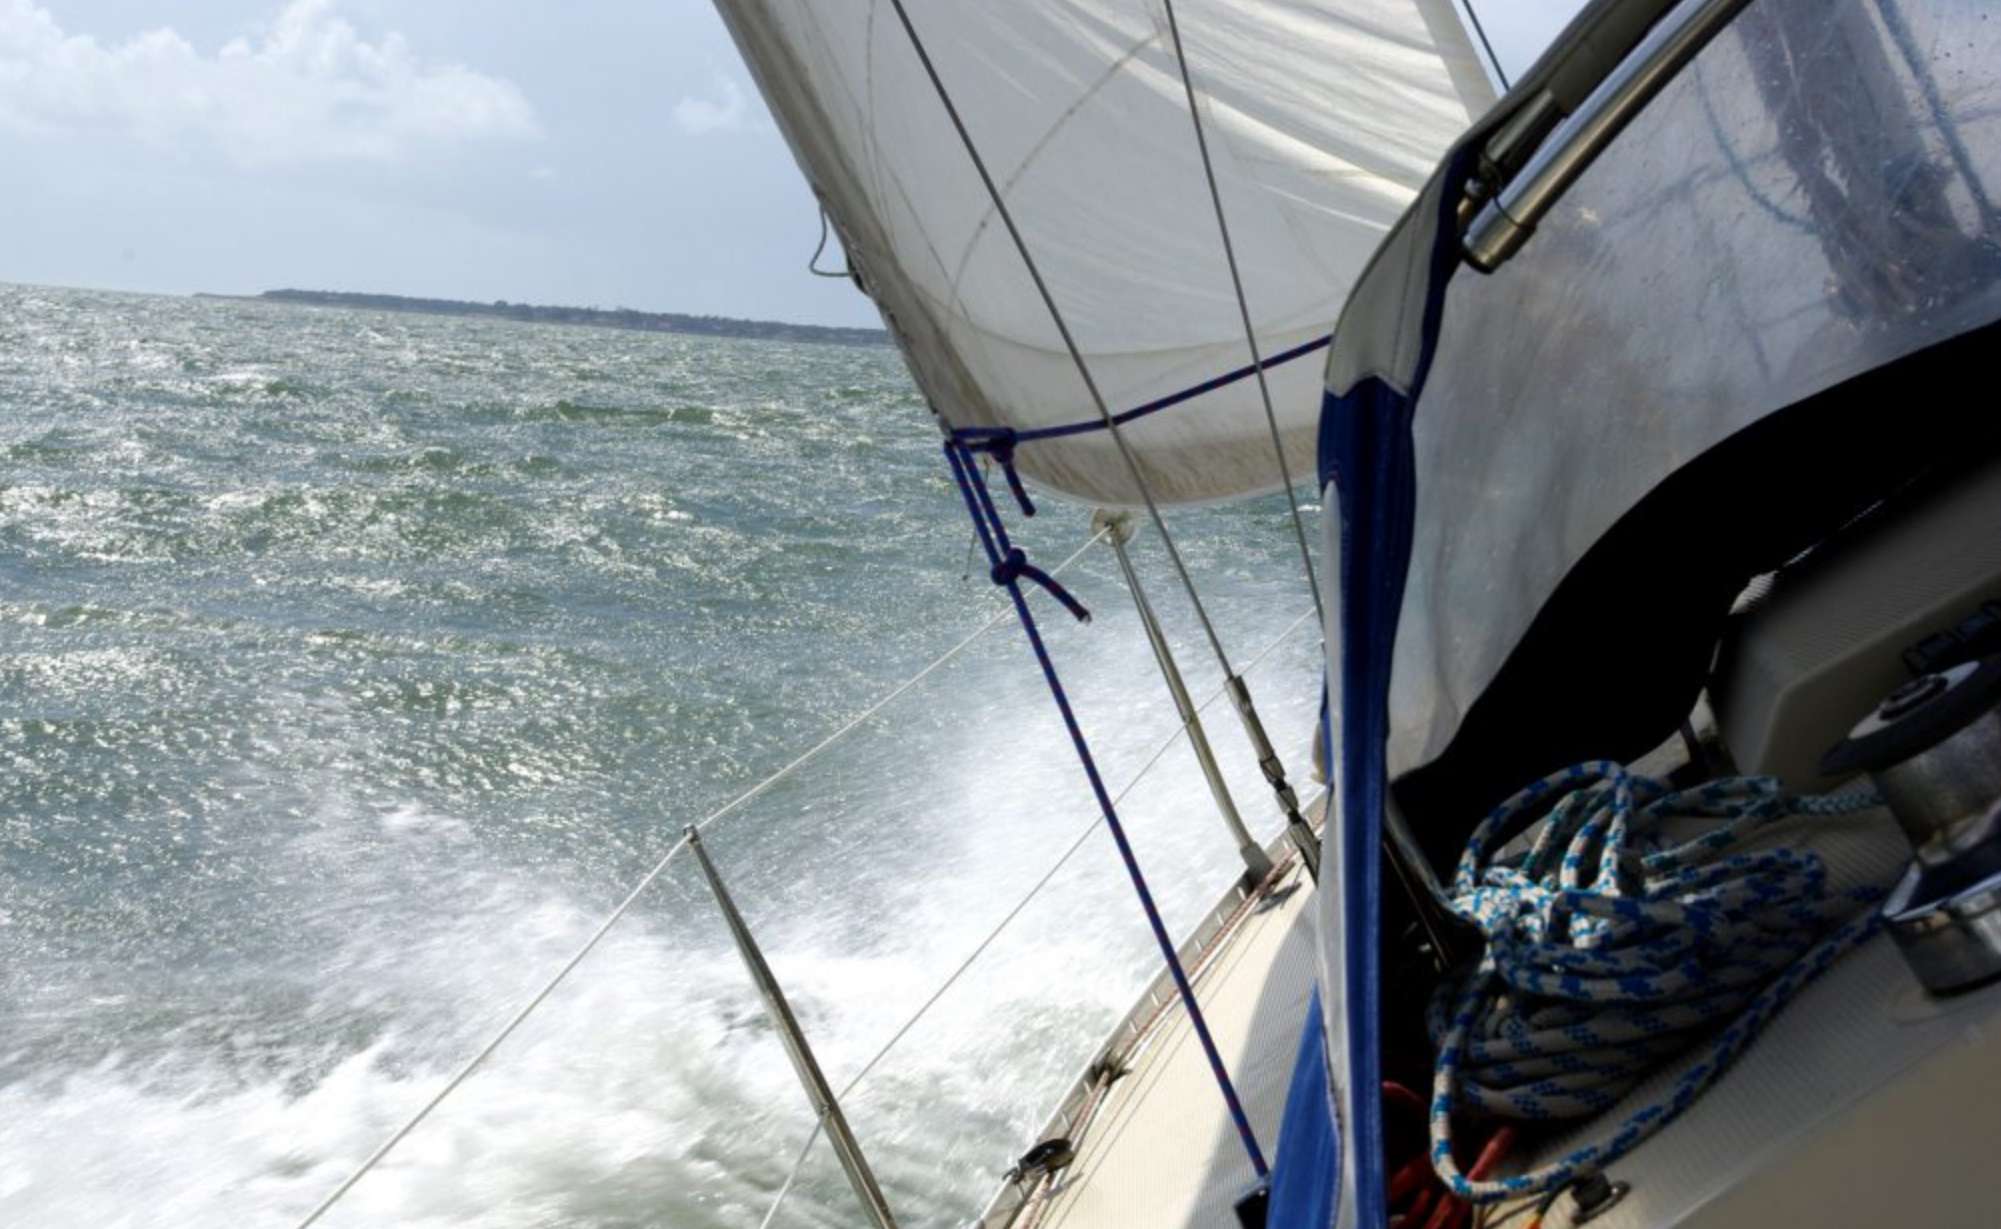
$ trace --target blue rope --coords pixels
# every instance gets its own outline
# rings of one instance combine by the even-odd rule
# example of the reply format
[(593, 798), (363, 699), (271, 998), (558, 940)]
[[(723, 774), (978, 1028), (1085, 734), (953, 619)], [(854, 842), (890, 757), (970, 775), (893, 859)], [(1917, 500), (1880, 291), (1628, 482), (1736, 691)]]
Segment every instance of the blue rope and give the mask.
[(1061, 604), (1080, 622), (1090, 622), (1090, 612), (1052, 575), (1030, 564), (1024, 551), (1010, 542), (1003, 521), (982, 477), (968, 455), (948, 442), (946, 450), (990, 561), (990, 578), (994, 584), (1013, 588), (1021, 578), (1035, 583)]
[(1011, 428), (981, 429), (985, 433), (975, 442), (960, 441), (969, 451), (984, 452), (992, 457), (1000, 466), (1023, 515), (1031, 517), (1036, 514), (1036, 509), (1020, 476), (1015, 464), (1016, 447), (1021, 438), (1021, 433)]
[(1269, 1168), (1134, 853), (1020, 585), (1020, 578), (1035, 579), (1028, 571), (1011, 571), (1006, 563), (1021, 552), (1012, 545), (985, 482), (965, 445), (948, 440), (944, 449), (965, 504), (993, 569), (993, 579), (1009, 591), (1026, 636), (1039, 664), (1167, 966), (1256, 1175), (1261, 1179), (1269, 1175)]
[(1004, 553), (1000, 562), (994, 564), (990, 571), (990, 578), (994, 584), (1005, 586), (1024, 578), (1038, 585), (1068, 610), (1079, 622), (1090, 622), (1090, 612), (1050, 574), (1028, 562), (1025, 552), (1017, 547), (1009, 547)]
[[(1682, 792), (1607, 761), (1580, 764), (1531, 785), (1491, 813), (1469, 839), (1450, 893), (1455, 914), (1480, 928), (1488, 943), (1482, 962), (1461, 984), (1440, 986), (1428, 1022), (1438, 1050), (1430, 1115), (1433, 1167), (1455, 1195), (1478, 1203), (1556, 1189), (1613, 1161), (1688, 1107), (1806, 983), (1875, 932), (1886, 882), (1833, 893), (1821, 858), (1789, 847), (1742, 852), (1745, 839), (1787, 815), (1839, 816), (1881, 805), (1872, 792), (1812, 797), (1786, 795), (1774, 778), (1726, 778)], [(1575, 1119), (1611, 1108), (1662, 1060), (1706, 1042), (1708, 1049), (1668, 1094), (1630, 1113), (1608, 1136), (1531, 1173), (1483, 1181), (1468, 1179), (1454, 1162), (1450, 1115), (1461, 1105), (1506, 1118)], [(1514, 823), (1543, 805), (1558, 788), (1564, 791), (1525, 856), (1491, 861)], [(1694, 840), (1674, 844), (1660, 829), (1664, 820), (1687, 815), (1723, 821)]]
[[(1018, 444), (1081, 434), (1108, 429), (1108, 425), (1120, 426), (1251, 377), (1258, 373), (1309, 355), (1326, 348), (1332, 340), (1328, 335), (1267, 357), (1260, 363), (1248, 364), (1182, 390), (1112, 416), (1109, 424), (1102, 418), (1027, 430), (1011, 428), (973, 427), (956, 429), (950, 434), (953, 440), (968, 450), (990, 452), (1000, 461), (1028, 515), (1034, 515), (1011, 465), (1013, 447)], [(1004, 461), (996, 445), (1005, 446), (1008, 456)]]

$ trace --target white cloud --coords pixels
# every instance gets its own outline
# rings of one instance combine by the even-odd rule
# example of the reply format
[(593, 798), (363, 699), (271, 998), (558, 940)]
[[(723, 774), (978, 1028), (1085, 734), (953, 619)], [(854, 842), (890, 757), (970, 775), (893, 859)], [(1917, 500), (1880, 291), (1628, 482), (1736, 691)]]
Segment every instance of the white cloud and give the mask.
[(391, 32), (371, 43), (334, 12), (334, 0), (293, 0), (266, 29), (205, 54), (169, 28), (149, 32), (112, 45), (65, 32), (35, 0), (0, 0), (0, 129), (53, 136), (119, 135), (194, 160), (218, 159), (244, 166), (263, 166), (334, 162), (395, 162), (467, 142), (525, 138), (538, 133), (533, 109), (512, 82), (459, 65), (419, 59), (402, 36)]
[(740, 131), (749, 127), (751, 122), (750, 108), (745, 91), (731, 78), (718, 74), (713, 77), (714, 91), (711, 97), (683, 96), (673, 108), (673, 119), (682, 130), (698, 135), (722, 131)]

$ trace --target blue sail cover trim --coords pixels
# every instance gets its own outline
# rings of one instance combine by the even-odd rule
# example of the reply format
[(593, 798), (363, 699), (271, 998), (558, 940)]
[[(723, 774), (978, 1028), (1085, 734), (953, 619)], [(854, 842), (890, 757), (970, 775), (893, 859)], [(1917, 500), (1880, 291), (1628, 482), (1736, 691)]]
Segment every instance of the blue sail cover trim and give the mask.
[[(1434, 228), (1427, 250), (1419, 344), (1410, 372), (1376, 372), (1323, 399), (1318, 473), (1338, 545), (1337, 600), (1333, 694), (1339, 699), (1341, 742), (1330, 757), (1336, 807), (1326, 835), (1334, 854), (1336, 903), (1342, 933), (1321, 940), (1342, 945), (1343, 984), (1327, 988), (1345, 1024), (1347, 1051), (1336, 1081), (1324, 1080), (1311, 1100), (1329, 1107), (1328, 1131), (1347, 1138), (1346, 1166), (1338, 1148), (1288, 1155), (1281, 1140), (1277, 1171), (1288, 1184), (1304, 1181), (1285, 1175), (1288, 1167), (1326, 1168), (1324, 1204), (1300, 1203), (1317, 1220), (1271, 1219), (1272, 1229), (1327, 1229), (1343, 1205), (1354, 1207), (1359, 1225), (1382, 1226), (1386, 1216), (1380, 1063), (1381, 850), (1387, 790), (1386, 756), (1390, 671), (1412, 544), (1416, 490), (1412, 421), (1442, 326), (1446, 286), (1458, 266), (1457, 199), (1478, 144), (1469, 140), (1459, 146), (1416, 208), (1433, 210)], [(1347, 1199), (1339, 1188), (1344, 1167), (1355, 1184)], [(1307, 1028), (1316, 1034), (1324, 1027), (1317, 1014)], [(1302, 1127), (1297, 1137), (1310, 1143), (1313, 1136)], [(1296, 1070), (1294, 1091), (1305, 1082)], [(1324, 1051), (1316, 1061), (1328, 1070)]]
[(1335, 495), (1340, 546), (1336, 614), (1341, 630), (1336, 693), (1339, 697), (1341, 738), (1333, 763), (1339, 798), (1332, 838), (1339, 846), (1337, 891), (1346, 984), (1338, 988), (1348, 1041), (1341, 1119), (1349, 1144), (1353, 1202), (1366, 1226), (1380, 1223), (1384, 1206), (1379, 1044), (1376, 1029), (1380, 1014), (1381, 821), (1387, 787), (1385, 768), (1390, 660), (1406, 574), (1414, 513), (1414, 477), (1408, 400), (1380, 379), (1370, 377), (1341, 398), (1329, 394), (1324, 404), (1321, 443), (1323, 486)]
[(1277, 1147), (1279, 1161), (1273, 1172), (1267, 1218), (1267, 1226), (1326, 1226), (1332, 1221), (1339, 1142), (1331, 1109), (1320, 996), (1316, 988), (1310, 1003), (1288, 1091)]

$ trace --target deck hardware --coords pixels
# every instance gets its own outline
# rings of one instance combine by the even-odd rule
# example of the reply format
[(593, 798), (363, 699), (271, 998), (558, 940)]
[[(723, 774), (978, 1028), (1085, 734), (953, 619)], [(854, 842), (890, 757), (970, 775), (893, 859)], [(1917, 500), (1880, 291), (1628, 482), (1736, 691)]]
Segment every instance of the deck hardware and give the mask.
[(1317, 884), (1319, 878), (1320, 858), (1319, 838), (1302, 812), (1295, 792), (1287, 780), (1284, 767), (1264, 728), (1245, 683), (1240, 675), (1232, 674), (1226, 679), (1225, 689), (1237, 711), (1259, 761), (1259, 766), (1287, 818), (1287, 833), (1294, 845), (1310, 878)]
[(1630, 121), (1721, 31), (1727, 27), (1749, 0), (1702, 0), (1669, 13), (1629, 56), (1625, 56), (1567, 119), (1542, 142), (1520, 171), (1478, 215), (1465, 232), (1464, 253), (1468, 263), (1481, 272), (1492, 272), (1514, 255), (1577, 180), (1613, 142)]
[(1383, 822), (1383, 859), (1410, 903), (1426, 939), (1432, 963), (1439, 972), (1444, 973), (1462, 964), (1461, 924), (1454, 915), (1447, 892), (1392, 794), (1385, 799)]
[(1130, 1066), (1114, 1055), (1107, 1054), (1091, 1064), (1086, 1074), (1087, 1080), (1092, 1084), (1106, 1087), (1130, 1073)]
[(1070, 1165), (1075, 1160), (1075, 1147), (1070, 1139), (1058, 1136), (1043, 1140), (1024, 1153), (1006, 1175), (1006, 1180), (1012, 1183), (1022, 1184), (1055, 1174)]
[(1594, 1172), (1581, 1178), (1569, 1188), (1576, 1207), (1571, 1223), (1575, 1225), (1583, 1225), (1607, 1213), (1619, 1203), (1631, 1190), (1629, 1182), (1608, 1180), (1603, 1173)]
[(1251, 909), (1252, 914), (1261, 914), (1273, 911), (1279, 907), (1301, 888), (1301, 884), (1296, 881), (1275, 888), (1261, 899)]
[(1957, 665), (1904, 682), (1819, 763), (1827, 776), (1865, 771), (1913, 846), (1913, 862), (1881, 909), (1887, 928), (1919, 981), (1934, 995), (1959, 993), (2001, 978), (2001, 707), (2001, 656)]
[(1913, 674), (1928, 674), (2001, 653), (2001, 601), (1990, 600), (1984, 603), (1981, 609), (1955, 627), (1931, 635), (1905, 651), (1902, 658)]
[(856, 1194), (875, 1229), (897, 1229), (896, 1221), (855, 1137), (775, 977), (709, 857), (696, 826), (686, 828), (686, 842), (696, 858), (743, 961), (779, 1033), (781, 1040)]
[(1237, 1198), (1233, 1206), (1234, 1215), (1239, 1229), (1265, 1229), (1268, 1223), (1271, 1187), (1269, 1179), (1261, 1180)]

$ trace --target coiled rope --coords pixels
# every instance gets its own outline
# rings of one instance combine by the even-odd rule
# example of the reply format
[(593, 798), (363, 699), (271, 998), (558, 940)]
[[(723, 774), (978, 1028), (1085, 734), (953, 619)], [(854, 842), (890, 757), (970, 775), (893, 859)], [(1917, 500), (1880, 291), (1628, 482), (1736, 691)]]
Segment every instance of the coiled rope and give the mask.
[[(1835, 817), (1880, 806), (1872, 791), (1822, 796), (1789, 796), (1775, 778), (1727, 778), (1683, 791), (1605, 761), (1580, 764), (1532, 784), (1492, 812), (1470, 838), (1451, 890), (1453, 911), (1486, 937), (1481, 963), (1459, 983), (1440, 986), (1428, 1024), (1438, 1049), (1430, 1114), (1433, 1168), (1456, 1196), (1478, 1203), (1556, 1189), (1607, 1165), (1688, 1107), (1802, 987), (1875, 931), (1886, 881), (1836, 891), (1818, 854), (1788, 847), (1748, 848), (1748, 842), (1777, 820), (1797, 815)], [(1462, 1107), (1515, 1119), (1570, 1119), (1610, 1109), (1665, 1058), (1704, 1045), (1669, 1093), (1633, 1111), (1606, 1136), (1530, 1173), (1474, 1180), (1453, 1160), (1452, 1113)], [(1565, 791), (1524, 857), (1501, 858), (1515, 824), (1543, 807), (1552, 791)], [(1666, 824), (1683, 818), (1719, 821), (1694, 839), (1676, 840)]]

